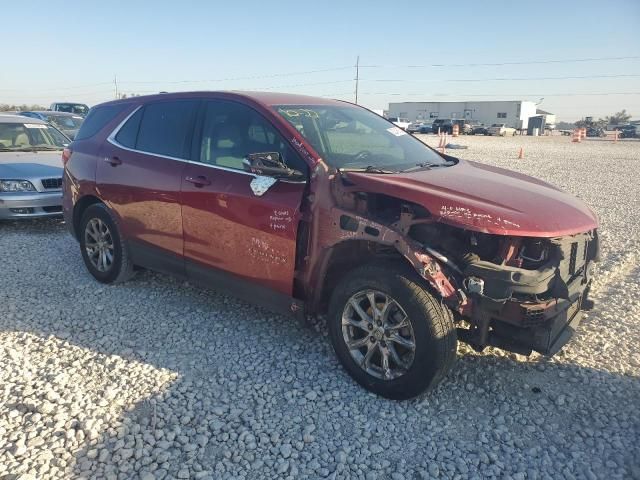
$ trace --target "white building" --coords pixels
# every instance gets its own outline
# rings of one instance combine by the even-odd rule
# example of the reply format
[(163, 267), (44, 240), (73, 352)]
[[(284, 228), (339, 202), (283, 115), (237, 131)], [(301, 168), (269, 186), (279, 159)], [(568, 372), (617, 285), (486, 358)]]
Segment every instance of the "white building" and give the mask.
[(495, 123), (503, 123), (510, 127), (521, 129), (527, 129), (529, 117), (536, 116), (536, 107), (534, 102), (526, 101), (473, 101), (471, 102), (406, 102), (389, 104), (388, 116), (399, 117), (405, 117), (412, 121), (420, 121), (431, 122), (437, 118), (446, 119), (465, 119), (474, 123), (481, 123), (488, 126)]
[(536, 111), (536, 115), (540, 115), (544, 117), (545, 121), (545, 125), (548, 127), (555, 126), (556, 122), (556, 115), (546, 111), (545, 110), (537, 109)]

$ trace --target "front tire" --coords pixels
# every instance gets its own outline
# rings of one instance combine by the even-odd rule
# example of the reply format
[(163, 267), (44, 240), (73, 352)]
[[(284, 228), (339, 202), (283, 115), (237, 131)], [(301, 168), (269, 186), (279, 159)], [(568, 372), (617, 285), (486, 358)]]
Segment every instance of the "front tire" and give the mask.
[(455, 360), (457, 339), (451, 312), (437, 301), (423, 286), (417, 274), (403, 265), (394, 263), (383, 265), (368, 265), (352, 270), (334, 289), (329, 308), (329, 333), (336, 354), (345, 369), (363, 387), (386, 398), (401, 400), (412, 398), (427, 392), (438, 384), (451, 368)]
[(89, 206), (83, 214), (81, 219), (79, 232), (81, 253), (86, 267), (94, 278), (100, 282), (107, 284), (124, 282), (133, 276), (133, 266), (126, 243), (113, 216), (104, 204), (99, 203)]

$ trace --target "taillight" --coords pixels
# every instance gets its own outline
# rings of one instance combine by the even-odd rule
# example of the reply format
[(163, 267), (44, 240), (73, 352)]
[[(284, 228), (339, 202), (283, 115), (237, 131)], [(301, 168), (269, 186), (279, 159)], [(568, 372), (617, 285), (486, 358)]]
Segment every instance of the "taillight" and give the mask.
[(72, 151), (70, 148), (64, 148), (62, 154), (62, 160), (63, 166), (65, 166), (71, 157)]

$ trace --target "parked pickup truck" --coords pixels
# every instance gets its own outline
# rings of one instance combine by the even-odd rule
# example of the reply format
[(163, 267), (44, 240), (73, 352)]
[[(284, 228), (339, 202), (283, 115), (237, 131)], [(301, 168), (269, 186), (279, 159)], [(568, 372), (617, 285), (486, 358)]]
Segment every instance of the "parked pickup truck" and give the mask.
[(583, 202), (542, 181), (504, 169), (441, 154), (379, 116), (359, 106), (335, 100), (273, 93), (184, 92), (131, 98), (101, 104), (92, 109), (70, 147), (64, 150), (63, 206), (66, 223), (78, 243), (86, 268), (97, 281), (111, 284), (129, 279), (137, 266), (169, 273), (301, 319), (326, 316), (329, 334), (335, 353), (348, 373), (366, 389), (388, 398), (405, 399), (427, 392), (445, 376), (454, 363), (459, 339), (480, 350), (490, 345), (525, 355), (534, 351), (553, 356), (575, 333), (583, 310), (592, 306), (587, 296), (599, 250), (597, 216)]
[(511, 127), (507, 127), (505, 124), (501, 123), (500, 124), (496, 123), (497, 124), (493, 124), (487, 129), (488, 135), (503, 136), (503, 137), (508, 135), (512, 136), (516, 135), (516, 129)]

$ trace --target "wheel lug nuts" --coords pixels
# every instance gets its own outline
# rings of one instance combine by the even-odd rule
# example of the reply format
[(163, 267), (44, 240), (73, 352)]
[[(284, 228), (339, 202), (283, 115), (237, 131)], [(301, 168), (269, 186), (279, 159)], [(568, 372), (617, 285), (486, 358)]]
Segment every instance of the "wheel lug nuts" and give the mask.
[(373, 329), (373, 326), (370, 322), (368, 325), (368, 329), (371, 330)]
[(371, 343), (375, 342), (375, 339), (372, 335), (369, 339)]

